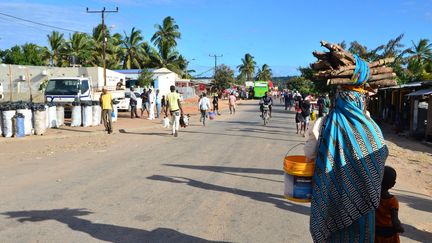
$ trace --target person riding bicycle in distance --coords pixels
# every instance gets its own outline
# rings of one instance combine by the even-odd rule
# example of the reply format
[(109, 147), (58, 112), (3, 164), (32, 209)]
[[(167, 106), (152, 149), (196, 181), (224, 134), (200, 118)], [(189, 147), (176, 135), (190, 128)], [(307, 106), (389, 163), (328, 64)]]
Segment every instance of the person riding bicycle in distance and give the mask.
[(261, 99), (259, 103), (260, 105), (261, 117), (263, 117), (264, 109), (264, 105), (268, 105), (269, 107), (269, 115), (271, 118), (272, 114), (272, 105), (273, 101), (271, 96), (268, 96), (268, 92), (265, 92), (264, 96)]

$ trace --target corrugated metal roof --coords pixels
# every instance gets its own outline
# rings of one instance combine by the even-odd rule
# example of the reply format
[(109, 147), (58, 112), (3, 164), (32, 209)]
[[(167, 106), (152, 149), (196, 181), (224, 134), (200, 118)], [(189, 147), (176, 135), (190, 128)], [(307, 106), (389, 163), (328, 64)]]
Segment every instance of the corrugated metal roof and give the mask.
[[(112, 71), (118, 72), (124, 74), (140, 74), (142, 71), (142, 69), (124, 69), (120, 70), (114, 70)], [(152, 72), (156, 70), (157, 69), (150, 69), (148, 70)]]
[(432, 88), (428, 88), (430, 89), (424, 89), (413, 92), (409, 94), (406, 95), (408, 96), (419, 96), (428, 95), (432, 94)]

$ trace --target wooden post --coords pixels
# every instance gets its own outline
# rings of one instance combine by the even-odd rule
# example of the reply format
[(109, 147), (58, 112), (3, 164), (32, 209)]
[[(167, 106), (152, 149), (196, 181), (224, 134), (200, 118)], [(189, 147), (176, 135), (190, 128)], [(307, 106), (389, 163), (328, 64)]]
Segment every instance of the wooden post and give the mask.
[(10, 88), (9, 93), (10, 91), (10, 101), (14, 100), (13, 99), (13, 88), (12, 77), (11, 64), (9, 64), (9, 77), (10, 85), (9, 83)]

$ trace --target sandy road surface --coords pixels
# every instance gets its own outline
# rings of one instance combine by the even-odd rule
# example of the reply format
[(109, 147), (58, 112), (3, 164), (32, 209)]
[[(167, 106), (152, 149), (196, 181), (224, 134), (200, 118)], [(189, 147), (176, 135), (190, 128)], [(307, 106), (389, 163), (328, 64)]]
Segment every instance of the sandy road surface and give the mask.
[[(264, 127), (253, 104), (246, 102), (234, 117), (226, 115), (202, 128), (195, 117), (191, 126), (181, 131), (179, 139), (168, 135), (169, 131), (160, 128), (142, 129), (125, 129), (110, 136), (98, 132), (73, 134), (69, 131), (58, 138), (32, 138), (16, 142), (0, 142), (0, 242), (213, 242), (311, 242), (308, 227), (309, 205), (292, 203), (282, 198), (283, 189), (282, 158), (291, 147), (302, 142), (303, 138), (296, 135), (293, 115), (276, 108), (269, 127)], [(410, 223), (403, 242), (424, 241), (431, 238), (431, 233), (427, 232), (431, 214), (430, 199), (410, 187), (414, 194), (405, 193), (402, 186), (398, 194), (407, 195), (402, 221)], [(423, 199), (422, 204), (418, 204), (418, 198)]]

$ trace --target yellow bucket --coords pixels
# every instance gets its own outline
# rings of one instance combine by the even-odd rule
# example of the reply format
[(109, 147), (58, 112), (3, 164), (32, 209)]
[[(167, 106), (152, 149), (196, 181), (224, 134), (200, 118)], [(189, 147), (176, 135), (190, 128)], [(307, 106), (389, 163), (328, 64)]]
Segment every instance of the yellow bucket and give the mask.
[(284, 193), (284, 197), (292, 201), (301, 202), (310, 202), (312, 194), (312, 177), (314, 173), (315, 163), (314, 161), (308, 162), (305, 156), (294, 155), (292, 156), (286, 156), (284, 160), (284, 169), (285, 173), (284, 178), (284, 182), (285, 186)]

